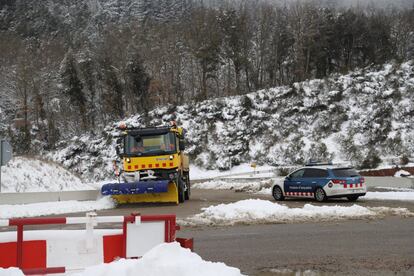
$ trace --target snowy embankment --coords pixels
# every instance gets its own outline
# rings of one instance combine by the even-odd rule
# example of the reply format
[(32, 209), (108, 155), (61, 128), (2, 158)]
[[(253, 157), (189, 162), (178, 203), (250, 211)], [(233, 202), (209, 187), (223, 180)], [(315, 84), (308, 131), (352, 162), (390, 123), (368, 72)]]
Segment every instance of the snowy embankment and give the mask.
[(15, 157), (5, 166), (1, 168), (1, 178), (2, 192), (32, 192), (55, 191), (60, 191), (83, 190), (93, 189), (90, 185), (83, 183), (81, 179), (57, 163), (28, 157)]
[(110, 197), (105, 197), (95, 201), (68, 201), (52, 202), (38, 203), (18, 205), (0, 205), (0, 219), (18, 218), (25, 217), (33, 217), (49, 215), (53, 215), (70, 213), (81, 212), (85, 212), (98, 210), (111, 209), (115, 207), (115, 204)]
[(193, 216), (179, 222), (180, 224), (189, 225), (223, 225), (246, 224), (271, 223), (313, 222), (322, 221), (334, 221), (348, 219), (367, 219), (380, 218), (386, 215), (410, 216), (414, 216), (414, 214), (405, 208), (371, 207), (363, 207), (358, 205), (346, 206), (315, 206), (307, 203), (303, 208), (291, 208), (284, 205), (265, 200), (255, 199), (249, 199), (227, 204), (221, 204), (201, 209), (202, 213)]
[[(325, 79), (318, 79), (295, 83), (288, 87), (276, 87), (243, 95), (211, 100), (179, 106), (170, 105), (156, 108), (148, 112), (134, 115), (124, 120), (129, 127), (137, 127), (167, 125), (172, 119), (187, 130), (186, 140), (187, 148), (192, 164), (202, 168), (222, 170), (233, 169), (242, 162), (274, 165), (298, 165), (311, 158), (330, 160), (337, 162), (348, 160), (355, 166), (375, 167), (390, 156), (412, 156), (414, 152), (413, 114), (414, 88), (414, 63), (410, 61), (402, 64), (387, 64), (380, 68), (365, 68), (343, 75), (334, 75)], [(95, 181), (113, 176), (111, 161), (116, 158), (115, 146), (117, 121), (110, 124), (101, 132), (68, 139), (55, 151), (47, 154), (48, 158), (56, 161), (87, 179)], [(194, 171), (190, 173), (192, 179), (198, 179), (198, 172)]]
[[(127, 276), (141, 275), (150, 276), (158, 276), (162, 275), (175, 276), (209, 276), (213, 275), (230, 276), (242, 276), (239, 269), (225, 265), (225, 263), (204, 261), (200, 256), (187, 249), (182, 248), (177, 242), (173, 243), (165, 243), (157, 246), (148, 252), (140, 259), (121, 259), (108, 264), (103, 264), (86, 268), (83, 272), (71, 275), (78, 276), (104, 276), (108, 275)], [(8, 275), (19, 276), (24, 275), (20, 270), (13, 268), (4, 270), (0, 268), (0, 275)]]

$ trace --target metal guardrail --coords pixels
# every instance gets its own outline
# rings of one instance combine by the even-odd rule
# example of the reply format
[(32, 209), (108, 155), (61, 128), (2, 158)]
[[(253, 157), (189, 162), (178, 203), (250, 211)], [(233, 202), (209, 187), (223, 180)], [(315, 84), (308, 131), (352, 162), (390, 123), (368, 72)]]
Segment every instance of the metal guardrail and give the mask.
[(394, 177), (365, 177), (367, 187), (382, 187), (403, 188), (410, 188), (414, 189), (414, 178)]
[(281, 170), (287, 169), (292, 170), (296, 168), (299, 168), (299, 166), (280, 166), (282, 167), (277, 167), (273, 169), (265, 170), (259, 170), (246, 172), (236, 173), (221, 175), (215, 177), (209, 178), (211, 179), (215, 179), (226, 178), (234, 176), (253, 175), (255, 175), (265, 173), (276, 173)]

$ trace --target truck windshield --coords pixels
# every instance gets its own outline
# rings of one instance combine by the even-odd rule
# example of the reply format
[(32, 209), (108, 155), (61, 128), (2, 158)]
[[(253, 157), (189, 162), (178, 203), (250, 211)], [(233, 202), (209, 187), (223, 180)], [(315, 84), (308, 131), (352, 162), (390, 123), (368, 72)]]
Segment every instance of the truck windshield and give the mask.
[(172, 132), (160, 135), (153, 135), (137, 136), (127, 135), (125, 138), (125, 149), (124, 153), (128, 155), (145, 156), (157, 155), (162, 154), (170, 154), (176, 152), (176, 147), (175, 136)]

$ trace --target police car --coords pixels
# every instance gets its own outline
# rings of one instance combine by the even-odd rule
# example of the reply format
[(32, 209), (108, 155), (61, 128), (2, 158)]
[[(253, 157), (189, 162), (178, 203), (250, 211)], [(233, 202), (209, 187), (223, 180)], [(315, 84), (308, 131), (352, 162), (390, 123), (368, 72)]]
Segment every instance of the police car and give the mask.
[(335, 166), (331, 164), (310, 164), (291, 173), (285, 178), (283, 183), (275, 183), (272, 189), (272, 194), (275, 200), (279, 201), (285, 199), (285, 197), (312, 198), (320, 202), (327, 200), (329, 198), (336, 198), (345, 197), (351, 201), (356, 201), (360, 196), (364, 196), (366, 194), (367, 190), (364, 177), (360, 176), (358, 172), (351, 167), (343, 166)]

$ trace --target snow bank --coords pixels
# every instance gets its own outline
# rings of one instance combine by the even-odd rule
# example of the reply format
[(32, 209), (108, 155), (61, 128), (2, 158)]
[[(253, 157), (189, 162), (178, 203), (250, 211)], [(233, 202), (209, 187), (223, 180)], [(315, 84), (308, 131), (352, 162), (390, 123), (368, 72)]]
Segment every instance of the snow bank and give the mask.
[(413, 189), (410, 193), (410, 191), (389, 192), (367, 192), (367, 193), (363, 198), (362, 196), (363, 199), (374, 200), (387, 200), (408, 201), (414, 201), (414, 193)]
[(84, 276), (88, 275), (101, 276), (113, 275), (122, 276), (133, 276), (137, 275), (154, 276), (166, 275), (171, 276), (209, 276), (213, 275), (228, 276), (237, 276), (242, 275), (239, 269), (227, 266), (223, 263), (218, 263), (205, 261), (198, 255), (187, 249), (182, 248), (177, 242), (173, 243), (167, 243), (157, 246), (144, 255), (141, 259), (133, 260), (127, 260), (123, 259), (107, 264), (103, 264), (87, 268), (83, 273), (75, 274), (78, 276)]
[(347, 207), (341, 206), (314, 206), (310, 204), (306, 204), (303, 208), (290, 208), (284, 205), (265, 200), (255, 199), (249, 199), (227, 204), (221, 204), (214, 206), (207, 207), (202, 209), (203, 212), (194, 216), (188, 218), (179, 223), (190, 225), (228, 225), (241, 224), (270, 223), (279, 223), (311, 221), (329, 221), (347, 219), (356, 219), (380, 217), (388, 214), (397, 215), (414, 215), (405, 208), (389, 208), (385, 207), (369, 208), (356, 205)]
[(400, 170), (396, 172), (394, 176), (395, 177), (407, 177), (412, 175), (407, 171), (403, 170), (402, 170)]
[(92, 189), (89, 185), (82, 183), (81, 179), (63, 167), (55, 163), (38, 159), (25, 157), (15, 157), (5, 166), (1, 168), (2, 172), (1, 178), (2, 192), (30, 192), (53, 191), (58, 191), (81, 190)]
[(19, 205), (0, 205), (0, 219), (4, 219), (26, 217), (32, 217), (50, 215), (70, 213), (81, 212), (86, 212), (90, 211), (97, 210), (111, 209), (115, 207), (115, 203), (113, 201), (110, 197), (104, 197), (96, 201), (68, 201), (52, 202), (38, 203)]

